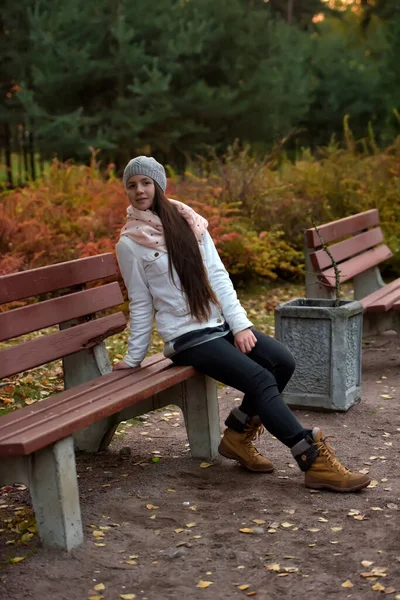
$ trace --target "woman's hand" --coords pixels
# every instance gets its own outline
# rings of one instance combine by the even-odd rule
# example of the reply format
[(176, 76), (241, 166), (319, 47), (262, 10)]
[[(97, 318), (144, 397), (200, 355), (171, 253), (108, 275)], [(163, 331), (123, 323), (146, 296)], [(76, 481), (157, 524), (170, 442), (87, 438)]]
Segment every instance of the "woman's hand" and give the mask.
[(123, 360), (120, 360), (119, 362), (114, 365), (113, 366), (113, 370), (128, 369), (132, 368)]
[(239, 332), (234, 336), (234, 344), (241, 352), (246, 353), (250, 353), (257, 343), (257, 339), (253, 333), (250, 329), (246, 329)]

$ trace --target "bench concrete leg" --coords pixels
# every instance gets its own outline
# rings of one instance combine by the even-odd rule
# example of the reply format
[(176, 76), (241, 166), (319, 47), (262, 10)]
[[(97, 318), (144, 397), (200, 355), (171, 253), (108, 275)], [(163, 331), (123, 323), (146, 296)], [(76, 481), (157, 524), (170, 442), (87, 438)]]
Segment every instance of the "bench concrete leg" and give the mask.
[(382, 279), (380, 271), (378, 267), (374, 267), (363, 272), (353, 278), (354, 298), (356, 300), (360, 300), (372, 293), (380, 289), (386, 285)]
[(180, 405), (183, 411), (191, 453), (194, 458), (204, 458), (210, 460), (217, 456), (221, 435), (219, 421), (219, 411), (217, 390), (217, 386), (215, 380), (200, 374), (197, 375), (186, 381), (184, 385), (184, 393)]
[[(81, 351), (63, 358), (64, 378), (64, 385), (65, 389), (69, 389), (91, 380), (99, 377), (107, 373), (111, 372), (112, 368), (107, 351), (103, 342), (90, 349)], [(82, 451), (93, 452), (97, 452), (104, 447), (103, 438), (114, 425), (114, 420), (110, 418), (92, 425), (84, 429), (74, 433), (75, 447)]]
[(62, 549), (69, 551), (83, 542), (83, 537), (75, 459), (73, 437), (68, 437), (31, 455), (29, 469), (29, 485), (39, 533), (43, 546)]

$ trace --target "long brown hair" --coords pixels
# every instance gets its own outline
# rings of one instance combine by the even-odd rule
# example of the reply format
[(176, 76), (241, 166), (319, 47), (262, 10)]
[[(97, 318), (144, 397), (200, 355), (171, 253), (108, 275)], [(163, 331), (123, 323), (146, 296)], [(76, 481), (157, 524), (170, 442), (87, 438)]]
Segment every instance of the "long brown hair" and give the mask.
[(201, 322), (209, 318), (211, 311), (211, 302), (219, 306), (218, 300), (210, 284), (197, 240), (189, 224), (176, 208), (166, 197), (156, 182), (153, 206), (153, 211), (159, 216), (163, 226), (165, 239), (168, 255), (169, 275), (174, 282), (173, 271), (174, 267), (182, 285), (182, 290), (186, 295), (190, 310), (192, 316)]

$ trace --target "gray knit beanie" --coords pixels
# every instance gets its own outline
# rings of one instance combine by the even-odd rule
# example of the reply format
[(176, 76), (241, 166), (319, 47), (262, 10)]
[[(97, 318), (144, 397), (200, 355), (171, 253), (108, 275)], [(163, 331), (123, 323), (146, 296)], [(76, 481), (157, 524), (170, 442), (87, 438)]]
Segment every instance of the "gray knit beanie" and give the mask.
[(159, 185), (163, 192), (166, 190), (167, 180), (165, 171), (163, 166), (152, 157), (139, 156), (130, 160), (130, 161), (125, 168), (123, 175), (123, 181), (126, 189), (128, 180), (133, 176), (138, 175), (142, 175), (150, 177), (152, 179)]

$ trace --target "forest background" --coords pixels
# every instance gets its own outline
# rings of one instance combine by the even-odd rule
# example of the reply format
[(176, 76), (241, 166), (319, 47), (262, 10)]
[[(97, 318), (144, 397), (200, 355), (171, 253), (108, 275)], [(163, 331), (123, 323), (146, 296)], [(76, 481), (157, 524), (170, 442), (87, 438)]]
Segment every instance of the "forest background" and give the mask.
[(0, 274), (113, 250), (125, 214), (126, 200), (120, 179), (121, 170), (132, 155), (151, 154), (166, 165), (170, 176), (168, 194), (191, 205), (209, 219), (211, 233), (236, 285), (243, 286), (255, 279), (297, 280), (303, 273), (302, 233), (310, 224), (306, 216), (309, 208), (320, 223), (372, 208), (379, 208), (386, 239), (394, 253), (387, 275), (400, 274), (399, 248), (400, 130), (400, 10), (397, 0), (175, 0), (95, 1), (25, 0), (21, 3), (5, 0), (0, 19), (0, 186)]

